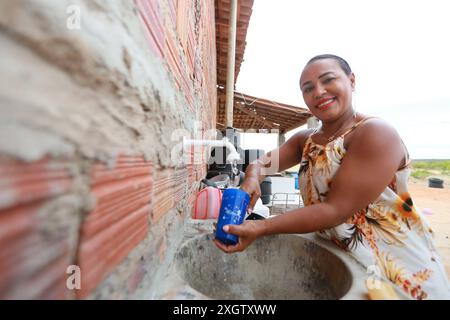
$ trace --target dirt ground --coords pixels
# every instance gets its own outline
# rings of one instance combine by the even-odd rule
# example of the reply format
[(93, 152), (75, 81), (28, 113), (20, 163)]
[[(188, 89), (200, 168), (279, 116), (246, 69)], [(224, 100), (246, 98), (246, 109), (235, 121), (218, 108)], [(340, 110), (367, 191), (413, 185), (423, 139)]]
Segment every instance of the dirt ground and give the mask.
[(414, 202), (425, 215), (435, 233), (436, 244), (439, 252), (443, 260), (447, 273), (450, 279), (450, 187), (449, 189), (450, 179), (444, 179), (444, 189), (430, 188), (426, 180), (418, 180), (411, 178), (409, 184), (409, 191)]

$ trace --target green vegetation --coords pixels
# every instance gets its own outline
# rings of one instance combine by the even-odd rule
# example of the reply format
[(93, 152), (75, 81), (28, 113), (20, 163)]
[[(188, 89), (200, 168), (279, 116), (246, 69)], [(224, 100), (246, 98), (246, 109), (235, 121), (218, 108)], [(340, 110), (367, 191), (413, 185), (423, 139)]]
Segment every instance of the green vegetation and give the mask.
[(424, 179), (434, 175), (446, 175), (450, 176), (450, 160), (412, 160), (412, 171), (411, 176), (418, 179)]
[(428, 177), (432, 175), (432, 173), (426, 170), (417, 169), (413, 169), (411, 173), (411, 176), (417, 179), (426, 179)]

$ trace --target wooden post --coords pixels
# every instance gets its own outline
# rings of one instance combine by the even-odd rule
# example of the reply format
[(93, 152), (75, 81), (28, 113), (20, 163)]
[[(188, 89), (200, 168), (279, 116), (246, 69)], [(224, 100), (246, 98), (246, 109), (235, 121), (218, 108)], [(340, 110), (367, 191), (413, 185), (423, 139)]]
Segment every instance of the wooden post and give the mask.
[(232, 129), (233, 125), (233, 116), (234, 94), (235, 63), (236, 37), (237, 11), (237, 0), (231, 0), (230, 3), (229, 33), (228, 40), (228, 55), (227, 72), (226, 95), (226, 126)]
[(278, 135), (278, 147), (279, 147), (286, 141), (286, 137), (284, 132), (279, 132)]

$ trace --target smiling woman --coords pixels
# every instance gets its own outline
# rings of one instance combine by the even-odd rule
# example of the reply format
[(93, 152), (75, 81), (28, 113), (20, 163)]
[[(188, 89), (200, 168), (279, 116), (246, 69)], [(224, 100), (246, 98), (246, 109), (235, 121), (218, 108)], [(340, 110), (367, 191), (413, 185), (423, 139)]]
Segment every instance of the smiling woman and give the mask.
[(300, 131), (277, 149), (267, 154), (247, 167), (242, 189), (251, 195), (250, 211), (261, 193), (259, 187), (265, 175), (265, 168), (271, 166), (272, 161), (279, 161), (279, 172), (300, 163), (299, 186), (305, 207), (288, 212), (270, 219), (257, 221), (246, 221), (241, 226), (229, 225), (224, 227), (224, 231), (239, 236), (239, 244), (228, 246), (216, 241), (217, 246), (225, 252), (242, 251), (257, 238), (266, 235), (286, 233), (307, 233), (316, 231), (321, 236), (333, 242), (368, 268), (377, 269), (380, 275), (414, 299), (450, 299), (450, 286), (433, 239), (433, 233), (423, 215), (415, 205), (407, 189), (407, 182), (410, 172), (408, 152), (396, 130), (383, 120), (354, 112), (351, 93), (355, 87), (355, 76), (345, 60), (335, 55), (321, 55), (313, 58), (307, 63), (300, 77), (300, 85), (305, 103), (313, 115), (323, 122), (320, 128)]

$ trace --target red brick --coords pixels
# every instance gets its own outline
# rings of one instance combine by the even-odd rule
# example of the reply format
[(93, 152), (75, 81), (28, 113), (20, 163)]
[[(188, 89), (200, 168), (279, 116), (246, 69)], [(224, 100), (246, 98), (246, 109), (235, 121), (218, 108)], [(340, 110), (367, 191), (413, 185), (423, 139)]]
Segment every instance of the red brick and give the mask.
[(159, 12), (159, 8), (158, 1), (139, 0), (135, 0), (136, 5), (138, 9), (139, 14), (144, 24), (147, 35), (148, 33), (148, 38), (150, 47), (153, 51), (157, 55), (162, 58), (164, 57), (164, 31), (163, 24), (161, 20), (161, 16)]
[(96, 200), (96, 204), (93, 210), (88, 213), (81, 229), (80, 245), (78, 255), (78, 261), (82, 274), (82, 290), (77, 293), (77, 297), (84, 298), (95, 289), (108, 274), (114, 270), (117, 265), (127, 257), (131, 250), (143, 240), (148, 233), (148, 220), (151, 213), (151, 196), (153, 187), (152, 170), (152, 165), (140, 156), (120, 156), (114, 168), (109, 168), (102, 164), (95, 164), (92, 169), (91, 176), (92, 194)]
[(64, 163), (45, 159), (32, 163), (28, 163), (17, 161), (10, 159), (2, 158), (0, 161), (0, 175), (2, 178), (0, 181), (0, 210), (15, 206), (19, 204), (29, 203), (62, 194), (68, 191), (72, 184), (72, 180), (67, 170)]
[(58, 236), (44, 234), (40, 228), (45, 227), (46, 221), (38, 220), (38, 214), (40, 210), (44, 210), (47, 201), (70, 190), (72, 185), (72, 181), (65, 161), (52, 160), (48, 158), (29, 163), (7, 158), (0, 158), (0, 174), (2, 178), (0, 185), (0, 195), (10, 194), (9, 199), (3, 198), (0, 204), (0, 275), (0, 298), (28, 299), (65, 298), (64, 272), (70, 261), (68, 238), (65, 234)]

